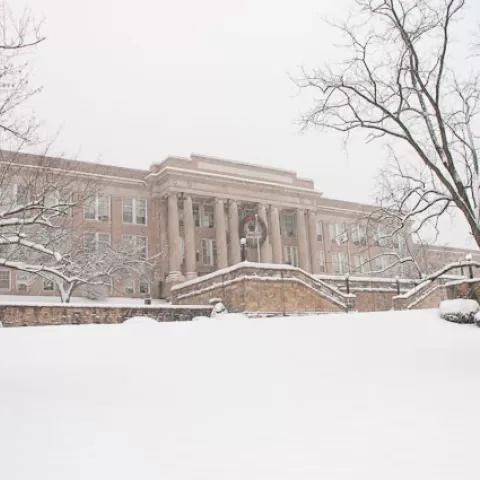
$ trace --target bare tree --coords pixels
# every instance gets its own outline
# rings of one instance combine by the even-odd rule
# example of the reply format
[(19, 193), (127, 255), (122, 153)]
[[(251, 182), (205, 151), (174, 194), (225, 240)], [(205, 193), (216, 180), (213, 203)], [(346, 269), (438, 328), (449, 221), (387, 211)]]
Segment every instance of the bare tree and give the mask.
[(368, 142), (376, 140), (387, 144), (392, 152), (393, 162), (386, 178), (389, 184), (379, 195), (381, 221), (392, 221), (398, 230), (408, 226), (418, 232), (429, 222), (437, 223), (439, 218), (452, 209), (458, 209), (467, 221), (476, 243), (480, 246), (480, 175), (476, 140), (477, 117), (479, 112), (479, 74), (476, 70), (462, 78), (455, 68), (452, 47), (452, 37), (465, 10), (466, 0), (355, 0), (355, 10), (344, 23), (337, 25), (346, 39), (346, 59), (340, 63), (305, 72), (298, 82), (299, 87), (313, 90), (316, 97), (314, 106), (304, 117), (305, 126), (312, 125), (349, 134), (355, 131), (366, 132)]

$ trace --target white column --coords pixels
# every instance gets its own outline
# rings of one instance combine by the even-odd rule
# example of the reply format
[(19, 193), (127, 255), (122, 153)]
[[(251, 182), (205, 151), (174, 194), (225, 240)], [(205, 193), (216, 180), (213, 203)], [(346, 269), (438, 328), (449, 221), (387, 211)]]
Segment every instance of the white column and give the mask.
[(260, 253), (261, 259), (260, 259), (262, 263), (272, 263), (272, 252), (270, 242), (270, 236), (269, 232), (267, 215), (266, 208), (264, 204), (260, 204), (258, 211), (259, 218), (264, 222), (266, 230), (266, 237), (265, 241), (261, 247), (261, 251)]
[(273, 263), (278, 264), (283, 264), (283, 256), (281, 235), (280, 228), (280, 224), (279, 211), (277, 207), (271, 207), (271, 215), (270, 213), (271, 221), (272, 249), (273, 257)]
[(179, 282), (185, 280), (181, 272), (181, 259), (180, 242), (179, 225), (178, 208), (177, 195), (174, 193), (168, 195), (168, 259), (169, 273), (166, 282), (170, 283)]
[(218, 269), (222, 269), (228, 266), (227, 244), (226, 237), (226, 227), (224, 205), (224, 200), (217, 198), (215, 201), (215, 225), (216, 233), (217, 255), (217, 265)]
[(319, 246), (317, 241), (316, 222), (316, 212), (313, 210), (308, 210), (308, 227), (310, 248), (311, 262), (312, 269), (312, 273), (316, 274), (320, 273), (320, 253)]
[(195, 278), (197, 276), (196, 267), (195, 240), (195, 227), (193, 215), (193, 205), (191, 196), (187, 195), (184, 200), (184, 227), (185, 249), (185, 256), (186, 276), (187, 280)]
[(300, 268), (310, 273), (311, 269), (309, 255), (308, 241), (306, 225), (305, 216), (305, 210), (301, 209), (297, 209), (296, 213), (297, 219), (297, 234), (298, 244), (299, 258)]
[(233, 265), (241, 262), (240, 238), (239, 227), (239, 222), (238, 207), (237, 202), (229, 199), (228, 209), (229, 207), (229, 216), (228, 220), (229, 224), (230, 259), (230, 263)]

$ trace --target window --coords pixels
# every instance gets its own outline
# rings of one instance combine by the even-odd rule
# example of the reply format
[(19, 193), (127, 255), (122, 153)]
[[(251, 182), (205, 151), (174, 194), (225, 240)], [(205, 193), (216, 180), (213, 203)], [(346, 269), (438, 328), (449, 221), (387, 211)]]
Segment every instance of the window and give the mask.
[(109, 221), (110, 219), (110, 196), (104, 195), (97, 195), (90, 199), (85, 202), (85, 218), (90, 220)]
[(212, 203), (202, 202), (203, 203), (194, 202), (192, 208), (193, 206), (193, 214), (195, 227), (210, 228), (214, 228), (215, 223), (214, 214), (214, 208)]
[(127, 198), (123, 198), (122, 207), (123, 215), (122, 213), (123, 223), (131, 223), (135, 224), (146, 225), (147, 217), (147, 201), (143, 200)]
[(345, 253), (341, 253), (337, 252), (332, 254), (332, 264), (334, 273), (338, 275), (343, 275), (349, 273), (349, 266), (348, 255)]
[(296, 218), (294, 213), (292, 212), (282, 212), (282, 233), (290, 237), (295, 237), (296, 235)]
[(319, 271), (322, 272), (326, 272), (325, 253), (323, 250), (319, 252)]
[(374, 244), (377, 246), (387, 246), (388, 240), (387, 234), (385, 228), (383, 227), (379, 227), (375, 229), (374, 238)]
[(15, 200), (17, 205), (23, 205), (27, 203), (28, 201), (28, 187), (25, 185), (17, 184), (15, 190)]
[(54, 291), (54, 282), (51, 280), (44, 278), (43, 281), (43, 291)]
[(401, 250), (404, 248), (405, 244), (405, 240), (402, 234), (401, 233), (397, 233), (393, 235), (393, 247), (396, 249)]
[(323, 221), (317, 217), (316, 220), (316, 237), (318, 242), (323, 242)]
[(5, 290), (10, 290), (10, 271), (6, 270), (0, 270), (0, 289)]
[(206, 265), (212, 266), (216, 265), (217, 261), (216, 241), (212, 239), (202, 239), (202, 254), (203, 264)]
[(122, 242), (123, 240), (123, 244), (137, 260), (147, 260), (147, 245), (148, 247), (147, 237), (143, 236), (133, 235), (123, 235)]
[(204, 228), (214, 228), (215, 223), (214, 220), (214, 209), (213, 204), (209, 204), (205, 203), (202, 205), (202, 209), (201, 226)]
[(32, 281), (32, 275), (26, 272), (18, 271), (17, 270), (16, 277), (16, 287), (17, 291), (22, 292), (27, 292)]
[(110, 245), (110, 234), (106, 233), (85, 233), (84, 236), (84, 245), (87, 250), (91, 253), (97, 253), (101, 255), (105, 254), (107, 252)]
[(139, 285), (139, 293), (142, 294), (149, 294), (150, 292), (150, 283), (145, 280), (140, 280)]
[(357, 245), (364, 245), (364, 247), (367, 243), (367, 238), (366, 227), (363, 225), (353, 225), (351, 231), (351, 238), (353, 243)]
[(134, 279), (128, 278), (126, 279), (125, 280), (125, 293), (129, 295), (131, 295), (135, 293), (135, 283)]
[(62, 215), (71, 215), (71, 211), (72, 195), (70, 191), (63, 191), (53, 190), (45, 193), (44, 204), (45, 208), (54, 209), (58, 211)]
[(368, 255), (364, 254), (359, 254), (355, 256), (355, 268), (356, 272), (363, 273), (368, 273), (369, 271), (369, 260)]
[(345, 225), (341, 224), (331, 223), (329, 225), (329, 233), (330, 239), (332, 244), (344, 244), (348, 242), (348, 234)]
[(295, 246), (286, 246), (284, 247), (285, 251), (285, 263), (296, 267), (299, 267), (299, 259), (298, 248)]
[(379, 256), (375, 258), (375, 270), (379, 272), (379, 273), (384, 271), (384, 270), (388, 269), (389, 266), (393, 264), (393, 260), (391, 256), (387, 256), (383, 255), (384, 256)]

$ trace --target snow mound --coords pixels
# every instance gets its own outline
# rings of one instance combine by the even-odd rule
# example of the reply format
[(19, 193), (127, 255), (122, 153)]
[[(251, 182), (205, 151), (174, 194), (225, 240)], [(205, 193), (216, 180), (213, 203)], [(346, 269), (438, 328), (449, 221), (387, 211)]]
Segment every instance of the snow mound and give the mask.
[(150, 317), (142, 316), (135, 316), (137, 317), (132, 317), (124, 321), (123, 324), (134, 325), (140, 324), (141, 325), (157, 325), (158, 321)]
[(478, 312), (474, 315), (474, 321), (477, 326), (480, 327), (480, 311)]
[(202, 316), (196, 316), (192, 318), (192, 321), (199, 321), (210, 320), (210, 317)]
[(475, 321), (474, 317), (480, 310), (480, 305), (476, 300), (470, 299), (456, 299), (452, 300), (446, 300), (441, 302), (439, 308), (440, 317), (448, 321), (459, 323), (474, 323)]

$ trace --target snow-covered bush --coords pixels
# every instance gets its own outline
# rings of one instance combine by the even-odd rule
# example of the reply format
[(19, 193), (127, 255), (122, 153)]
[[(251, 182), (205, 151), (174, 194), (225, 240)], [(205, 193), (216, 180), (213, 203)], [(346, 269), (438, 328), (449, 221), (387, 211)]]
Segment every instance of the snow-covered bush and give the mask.
[(474, 315), (474, 321), (478, 328), (479, 326), (480, 328), (480, 311), (478, 312)]
[(211, 317), (214, 317), (228, 313), (228, 311), (226, 307), (222, 302), (219, 302), (214, 305), (211, 315)]
[(480, 311), (480, 305), (476, 300), (468, 299), (456, 299), (454, 300), (446, 300), (441, 302), (439, 308), (440, 317), (445, 320), (457, 323), (474, 323), (476, 314)]
[(123, 324), (134, 325), (132, 324), (149, 325), (154, 325), (158, 324), (157, 320), (154, 319), (150, 317), (142, 316), (135, 316), (137, 317), (132, 317), (124, 321)]

